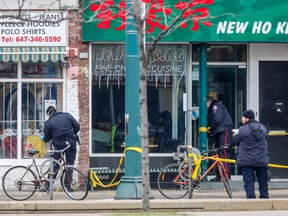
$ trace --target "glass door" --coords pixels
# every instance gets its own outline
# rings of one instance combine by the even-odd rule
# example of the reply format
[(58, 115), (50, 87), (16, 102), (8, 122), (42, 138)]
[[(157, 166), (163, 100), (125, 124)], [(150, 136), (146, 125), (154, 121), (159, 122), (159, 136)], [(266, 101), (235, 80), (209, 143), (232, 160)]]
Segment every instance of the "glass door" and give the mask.
[[(234, 123), (234, 128), (238, 128), (241, 122), (241, 115), (244, 110), (246, 106), (246, 67), (242, 67), (237, 65), (229, 65), (225, 66), (221, 65), (207, 65), (207, 92), (209, 96), (212, 96), (219, 101), (221, 101), (226, 107), (231, 116)], [(198, 111), (199, 107), (199, 66), (193, 66), (192, 85), (192, 102), (193, 110)], [(193, 143), (197, 143), (195, 146), (199, 149), (198, 142), (199, 144), (198, 133), (199, 124), (197, 119), (194, 119), (192, 123), (193, 133), (192, 140), (193, 138)], [(213, 147), (213, 140), (209, 139), (208, 142), (209, 149)], [(233, 172), (233, 166), (231, 166), (231, 170), (234, 175), (237, 170), (235, 168)], [(234, 156), (234, 150), (231, 155), (232, 159)]]

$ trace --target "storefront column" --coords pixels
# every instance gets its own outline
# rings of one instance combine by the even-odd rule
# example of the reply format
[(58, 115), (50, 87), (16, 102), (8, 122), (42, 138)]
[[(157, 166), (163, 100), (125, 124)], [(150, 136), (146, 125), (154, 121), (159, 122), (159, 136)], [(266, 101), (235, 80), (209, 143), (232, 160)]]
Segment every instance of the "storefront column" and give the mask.
[[(200, 113), (199, 120), (199, 128), (200, 152), (206, 151), (207, 149), (207, 130), (206, 132), (207, 124), (207, 44), (203, 43), (198, 44), (200, 48), (199, 71), (199, 81), (200, 85), (199, 94), (200, 101), (199, 102), (199, 109)], [(202, 170), (204, 173), (207, 169), (207, 161), (203, 161), (202, 164)]]
[[(140, 67), (138, 39), (138, 34), (136, 28), (135, 22), (131, 14), (127, 14), (126, 35), (125, 41), (126, 43), (126, 59), (125, 96), (125, 108), (126, 116), (128, 113), (128, 122), (126, 118), (125, 120), (127, 124), (125, 129), (127, 133), (125, 138), (126, 148), (133, 147), (137, 147), (141, 148), (141, 143), (139, 131), (140, 125), (140, 96), (139, 92), (140, 82)], [(128, 151), (126, 151), (125, 158), (125, 175), (120, 179), (120, 183), (117, 188), (115, 199), (142, 199), (142, 182), (141, 159), (141, 153), (131, 150)], [(127, 9), (132, 7), (133, 0), (126, 0)]]

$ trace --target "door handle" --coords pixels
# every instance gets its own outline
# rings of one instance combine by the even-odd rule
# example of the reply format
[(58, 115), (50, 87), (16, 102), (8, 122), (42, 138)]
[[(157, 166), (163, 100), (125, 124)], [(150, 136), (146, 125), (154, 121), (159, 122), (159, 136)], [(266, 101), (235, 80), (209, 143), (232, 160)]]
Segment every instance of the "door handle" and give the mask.
[(288, 136), (288, 132), (284, 130), (282, 131), (283, 130), (279, 131), (269, 131), (268, 136)]

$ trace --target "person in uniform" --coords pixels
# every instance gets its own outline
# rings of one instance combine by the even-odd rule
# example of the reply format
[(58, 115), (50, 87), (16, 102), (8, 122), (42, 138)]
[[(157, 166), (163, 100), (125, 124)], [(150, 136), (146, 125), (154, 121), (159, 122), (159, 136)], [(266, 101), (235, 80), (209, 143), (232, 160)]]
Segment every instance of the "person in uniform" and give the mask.
[(243, 126), (240, 127), (233, 138), (233, 145), (238, 146), (236, 160), (238, 166), (242, 172), (243, 176), (244, 188), (248, 199), (252, 198), (256, 198), (255, 189), (255, 174), (256, 174), (259, 186), (260, 198), (269, 198), (268, 187), (268, 167), (269, 161), (268, 144), (267, 140), (268, 136), (268, 132), (264, 125), (256, 121), (254, 112), (252, 110), (248, 110), (242, 113), (242, 120)]
[[(207, 102), (208, 115), (207, 116), (207, 123), (209, 130), (209, 138), (213, 138), (215, 141), (214, 148), (218, 148), (221, 147), (218, 152), (220, 158), (226, 158), (224, 159), (230, 158), (230, 152), (229, 154), (230, 149), (229, 147), (225, 148), (224, 149), (225, 145), (230, 145), (232, 140), (233, 135), (232, 134), (233, 122), (231, 117), (226, 108), (222, 103), (223, 102), (219, 101), (212, 97), (208, 97)], [(210, 180), (211, 181), (221, 181), (220, 175), (217, 168), (216, 170), (216, 177)], [(230, 179), (230, 167), (228, 163), (224, 163), (227, 172)]]

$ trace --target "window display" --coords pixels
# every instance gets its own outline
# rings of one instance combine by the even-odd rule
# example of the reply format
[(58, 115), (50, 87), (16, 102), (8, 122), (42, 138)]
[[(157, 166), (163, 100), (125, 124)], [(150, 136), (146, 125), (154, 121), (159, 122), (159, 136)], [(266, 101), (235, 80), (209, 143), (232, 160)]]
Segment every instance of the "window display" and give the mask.
[[(20, 79), (20, 86), (14, 79), (10, 77), (4, 81), (0, 83), (0, 105), (0, 121), (1, 153), (0, 158), (19, 158), (17, 154), (17, 149), (21, 147), (21, 156), (19, 157), (25, 158), (27, 149), (32, 148), (41, 151), (35, 158), (43, 158), (47, 156), (46, 145), (40, 138), (46, 118), (45, 109), (45, 102), (54, 100), (60, 112), (61, 110), (63, 101), (62, 83), (56, 82), (50, 78), (60, 78), (60, 69), (57, 63), (49, 62), (44, 63), (42, 62), (32, 63), (34, 62), (22, 63)], [(7, 68), (16, 65), (9, 63), (0, 63), (4, 69), (6, 64), (8, 64)], [(44, 82), (38, 79), (40, 78), (47, 78)], [(24, 79), (23, 77), (28, 78), (33, 78), (33, 80)]]
[[(124, 128), (121, 124), (121, 118), (125, 113), (125, 75), (125, 46), (118, 44), (109, 45), (99, 44), (93, 44), (92, 49), (92, 153), (122, 153), (125, 148)], [(184, 140), (185, 132), (185, 114), (182, 107), (183, 94), (185, 91), (185, 81), (187, 69), (188, 50), (188, 46), (178, 44), (165, 45), (163, 44), (157, 46), (151, 55), (150, 63), (147, 68), (147, 96), (149, 131), (149, 149), (151, 153), (171, 153), (176, 148), (170, 148), (160, 151), (159, 142), (155, 142), (155, 138), (156, 130), (159, 126), (160, 113), (166, 110), (170, 112), (173, 123), (171, 129), (171, 134), (169, 144), (179, 143), (180, 138)]]

